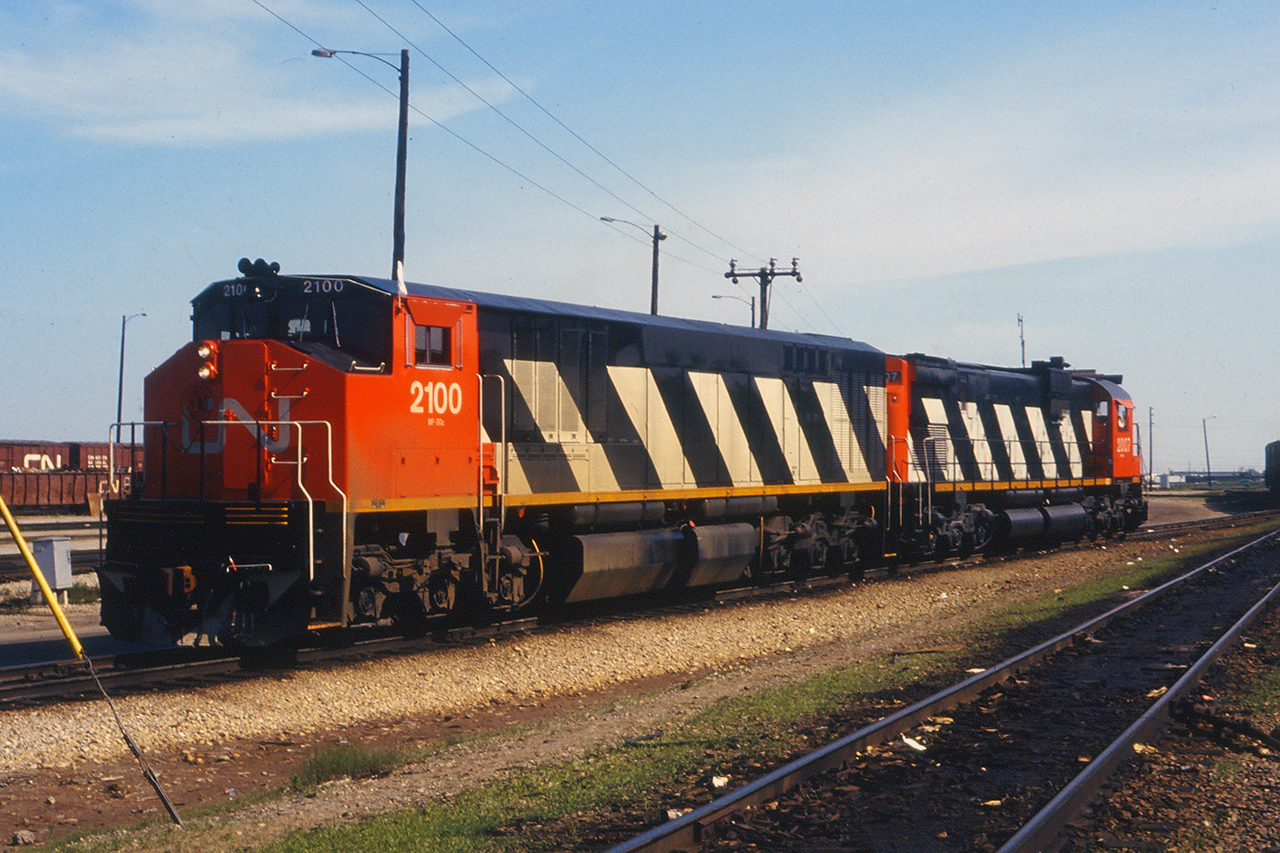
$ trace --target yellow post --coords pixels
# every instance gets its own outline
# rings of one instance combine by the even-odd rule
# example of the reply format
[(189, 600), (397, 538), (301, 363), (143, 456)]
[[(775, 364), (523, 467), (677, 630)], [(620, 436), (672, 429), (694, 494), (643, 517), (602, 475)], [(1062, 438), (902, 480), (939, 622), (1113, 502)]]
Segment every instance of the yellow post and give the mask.
[(2, 497), (0, 497), (0, 514), (2, 514), (12, 536), (38, 584), (62, 631), (71, 645), (77, 659), (84, 659), (83, 649), (71, 626), (57, 601), (56, 595), (49, 586), (19, 530), (17, 524)]

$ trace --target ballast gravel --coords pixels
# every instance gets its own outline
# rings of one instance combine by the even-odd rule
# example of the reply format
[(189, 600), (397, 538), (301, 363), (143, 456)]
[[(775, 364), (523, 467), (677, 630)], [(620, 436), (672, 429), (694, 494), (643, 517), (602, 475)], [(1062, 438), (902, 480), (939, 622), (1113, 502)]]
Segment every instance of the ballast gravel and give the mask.
[[(883, 580), (842, 588), (813, 597), (709, 606), (696, 612), (630, 619), (505, 640), (470, 648), (447, 648), (322, 671), (304, 671), (193, 690), (123, 698), (114, 703), (126, 727), (144, 753), (171, 750), (185, 745), (221, 742), (283, 732), (294, 736), (369, 719), (452, 713), (480, 706), (599, 691), (625, 682), (666, 674), (725, 669), (771, 656), (793, 654), (821, 646), (846, 645), (851, 659), (911, 650), (959, 620), (970, 620), (1016, 599), (1030, 598), (1099, 570), (1096, 564), (1115, 562), (1106, 550), (1080, 551), (1051, 569), (1028, 560)], [(126, 751), (106, 703), (84, 702), (38, 709), (6, 711), (0, 717), (0, 773), (110, 759)], [(1176, 545), (1153, 543), (1137, 546), (1152, 558)]]

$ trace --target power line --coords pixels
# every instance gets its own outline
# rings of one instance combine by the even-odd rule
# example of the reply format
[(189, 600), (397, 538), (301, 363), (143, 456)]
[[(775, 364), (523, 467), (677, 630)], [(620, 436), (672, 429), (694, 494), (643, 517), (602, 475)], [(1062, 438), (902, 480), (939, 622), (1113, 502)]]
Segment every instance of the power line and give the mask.
[[(567, 125), (486, 59), (416, 0), (411, 0), (419, 9), (481, 62), (559, 126), (592, 152), (658, 201), (693, 225), (741, 254), (763, 263), (763, 259), (739, 247), (702, 225), (656, 193), (628, 171), (611, 159)], [(726, 260), (710, 251), (697, 246), (684, 238), (679, 238), (722, 261)]]
[(547, 145), (475, 90), (439, 63), (419, 46), (372, 9), (362, 0), (354, 0), (371, 15), (443, 73), (517, 130), (553, 157), (587, 181), (635, 213), (646, 218), (651, 218), (577, 167)]
[[(592, 177), (544, 142), (430, 56), (418, 45), (361, 0), (355, 0), (367, 12), (430, 62), (443, 73), (534, 143), (581, 177), (642, 218), (654, 222), (656, 218), (633, 205)], [(731, 246), (728, 242), (719, 237), (666, 202), (616, 163), (593, 146), (546, 109), (522, 88), (495, 67), (416, 1), (416, 6), (491, 70), (572, 136), (655, 198), (682, 216), (692, 224)], [(694, 242), (673, 229), (667, 228), (669, 234), (689, 246), (724, 264), (725, 259), (711, 250)], [(716, 271), (674, 255), (670, 256), (712, 273)]]
[[(419, 108), (410, 104), (410, 109), (460, 142), (516, 176), (527, 183), (586, 216), (595, 219), (594, 215), (519, 171), (465, 138)], [(335, 58), (373, 85), (389, 95), (398, 99), (399, 95), (340, 55), (336, 55)], [(310, 42), (322, 48), (323, 44), (266, 6), (259, 0), (251, 0), (258, 6)]]
[[(459, 142), (526, 183), (588, 218), (598, 221), (598, 216), (522, 172), (479, 146), (414, 105), (408, 107)], [(367, 11), (444, 73), (522, 132), (546, 151), (596, 186), (642, 217), (653, 219), (599, 184), (541, 142), (447, 70), (360, 0), (355, 1)], [(734, 246), (680, 211), (644, 185), (566, 126), (517, 85), (490, 64), (414, 0), (416, 5), (471, 52), (554, 121), (603, 159), (642, 188), (695, 226), (728, 245)], [(261, 9), (317, 47), (325, 47), (322, 43), (268, 7), (260, 0), (251, 0)], [(341, 56), (334, 57), (375, 87), (398, 99), (398, 94)], [(723, 260), (718, 254), (669, 229), (668, 233), (690, 246), (718, 260)], [(713, 274), (718, 271), (668, 251), (669, 258)], [(783, 294), (777, 294), (784, 304), (799, 317), (805, 317)], [(645, 243), (629, 232), (614, 228), (629, 239)], [(753, 258), (757, 256), (743, 250), (743, 254)]]

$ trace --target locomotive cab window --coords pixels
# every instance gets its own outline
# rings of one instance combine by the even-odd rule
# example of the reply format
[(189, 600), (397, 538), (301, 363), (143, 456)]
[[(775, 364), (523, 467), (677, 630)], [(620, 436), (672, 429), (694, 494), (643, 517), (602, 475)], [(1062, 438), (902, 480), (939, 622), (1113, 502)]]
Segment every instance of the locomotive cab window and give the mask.
[(415, 361), (418, 366), (450, 366), (454, 365), (453, 350), (453, 331), (450, 327), (415, 325)]
[(381, 368), (389, 361), (391, 321), (391, 296), (340, 279), (282, 279), (265, 282), (242, 280), (220, 283), (193, 301), (193, 340), (233, 340), (266, 339), (279, 341), (343, 370)]

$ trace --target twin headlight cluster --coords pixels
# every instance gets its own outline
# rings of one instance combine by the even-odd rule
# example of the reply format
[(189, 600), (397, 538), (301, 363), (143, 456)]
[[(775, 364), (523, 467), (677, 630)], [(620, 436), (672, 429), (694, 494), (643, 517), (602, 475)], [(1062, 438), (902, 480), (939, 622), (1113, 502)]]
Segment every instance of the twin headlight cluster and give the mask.
[(212, 341), (200, 342), (196, 352), (202, 362), (197, 371), (198, 378), (203, 381), (210, 381), (218, 376), (217, 363), (217, 347)]

